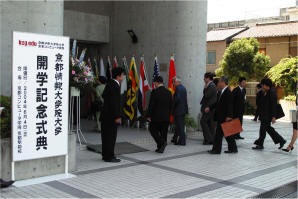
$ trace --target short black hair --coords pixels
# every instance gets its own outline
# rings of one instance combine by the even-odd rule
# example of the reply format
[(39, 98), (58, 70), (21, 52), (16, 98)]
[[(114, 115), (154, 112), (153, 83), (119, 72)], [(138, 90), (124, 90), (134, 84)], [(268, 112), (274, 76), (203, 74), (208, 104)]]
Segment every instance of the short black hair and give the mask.
[(255, 86), (260, 89), (261, 87), (262, 89), (262, 85), (260, 83)]
[(112, 78), (115, 79), (116, 79), (117, 76), (121, 76), (122, 73), (124, 73), (124, 69), (121, 67), (116, 67), (112, 69)]
[(244, 77), (240, 77), (239, 79), (239, 83), (243, 82), (241, 81), (246, 81), (246, 78)]
[(163, 83), (163, 77), (162, 76), (158, 76), (154, 78), (154, 82), (161, 83)]
[(213, 80), (213, 82), (217, 87), (217, 85), (219, 81), (219, 79), (217, 78)]
[(265, 78), (261, 80), (261, 85), (265, 85), (270, 87), (271, 89), (273, 85), (273, 84), (271, 80), (272, 79), (266, 78)]
[(227, 85), (228, 85), (228, 81), (229, 82), (227, 77), (223, 76), (221, 77), (220, 78), (221, 82), (222, 81)]
[(210, 78), (208, 79), (213, 80), (214, 74), (210, 72), (206, 72), (204, 75), (204, 78)]
[(102, 84), (105, 84), (107, 80), (106, 77), (102, 76), (99, 76), (98, 79)]

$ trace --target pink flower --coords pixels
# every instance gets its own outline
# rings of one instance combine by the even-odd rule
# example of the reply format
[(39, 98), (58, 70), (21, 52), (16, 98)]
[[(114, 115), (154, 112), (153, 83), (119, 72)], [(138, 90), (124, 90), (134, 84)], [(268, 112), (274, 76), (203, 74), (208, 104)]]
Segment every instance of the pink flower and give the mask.
[(73, 76), (75, 73), (75, 71), (73, 69), (72, 72)]
[(87, 75), (88, 74), (85, 70), (84, 74)]
[(88, 80), (89, 79), (85, 78), (85, 81), (88, 82)]

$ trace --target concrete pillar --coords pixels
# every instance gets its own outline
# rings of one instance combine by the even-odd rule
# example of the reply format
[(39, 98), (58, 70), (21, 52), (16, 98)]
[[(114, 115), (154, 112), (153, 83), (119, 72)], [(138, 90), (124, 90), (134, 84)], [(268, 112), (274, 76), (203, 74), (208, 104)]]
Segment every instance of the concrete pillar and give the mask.
[[(176, 72), (182, 79), (184, 84), (188, 91), (188, 99), (191, 116), (196, 119), (200, 109), (200, 101), (202, 96), (203, 84), (203, 78), (206, 68), (206, 43), (207, 21), (207, 0), (203, 1), (182, 2), (174, 1), (167, 1), (159, 2), (155, 1), (147, 2), (114, 2), (114, 10), (111, 19), (112, 27), (111, 42), (108, 48), (109, 55), (115, 55), (120, 57), (124, 56), (129, 57), (134, 53), (137, 57), (138, 67), (140, 62), (139, 57), (144, 53), (150, 82), (152, 81), (153, 67), (153, 61), (154, 53), (158, 53), (159, 63), (166, 66), (165, 70), (160, 72), (167, 83), (168, 79), (168, 70), (171, 53), (175, 53), (176, 63)], [(137, 36), (139, 41), (137, 44), (133, 44), (127, 32), (131, 28)]]
[(55, 35), (63, 35), (63, 19), (64, 1), (46, 1), (0, 1), (0, 42), (0, 73), (1, 85), (0, 94), (9, 96), (11, 93), (11, 72), (12, 62), (11, 64), (12, 56), (12, 32), (15, 31), (28, 32), (41, 33)]

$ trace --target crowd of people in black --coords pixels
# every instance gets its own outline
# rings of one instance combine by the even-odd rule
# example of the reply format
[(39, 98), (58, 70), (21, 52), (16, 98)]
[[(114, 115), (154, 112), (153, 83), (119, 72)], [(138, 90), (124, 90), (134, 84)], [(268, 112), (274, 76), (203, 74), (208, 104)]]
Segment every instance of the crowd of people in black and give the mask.
[[(222, 149), (222, 142), (224, 135), (221, 124), (232, 120), (238, 117), (242, 126), (246, 96), (246, 80), (243, 76), (239, 78), (239, 85), (231, 91), (228, 79), (223, 76), (218, 79), (213, 79), (214, 75), (211, 73), (205, 73), (204, 78), (205, 85), (201, 102), (201, 117), (200, 122), (203, 132), (204, 141), (202, 145), (212, 145), (212, 149), (208, 151), (211, 154), (220, 154)], [(186, 144), (185, 126), (184, 121), (185, 115), (188, 114), (187, 91), (179, 77), (174, 77), (172, 81), (175, 88), (174, 96), (164, 85), (163, 77), (159, 76), (154, 79), (155, 88), (151, 93), (147, 115), (147, 119), (150, 123), (149, 130), (157, 146), (156, 153), (163, 153), (168, 143), (167, 140), (169, 124), (173, 118), (175, 126), (175, 132), (171, 142), (176, 145), (185, 146)], [(106, 82), (106, 78), (99, 78), (96, 90), (96, 96), (101, 100), (97, 104), (97, 118), (98, 130), (101, 131), (102, 145), (102, 159), (106, 162), (111, 162), (116, 163), (122, 161), (116, 157), (114, 152), (117, 136), (117, 129), (121, 121), (121, 105), (120, 86), (125, 77), (124, 71), (121, 67), (117, 67), (112, 70), (112, 78)], [(293, 121), (293, 135), (290, 143), (287, 148), (283, 149), (286, 141), (272, 126), (280, 116), (280, 110), (277, 101), (277, 97), (270, 79), (265, 78), (257, 86), (258, 91), (256, 97), (257, 110), (253, 121), (260, 121), (259, 139), (255, 140), (253, 150), (264, 150), (264, 142), (267, 132), (275, 144), (279, 144), (279, 148), (286, 152), (291, 152), (294, 148), (293, 146), (297, 138), (297, 121)], [(236, 140), (245, 139), (238, 133), (233, 135), (225, 137), (228, 144), (228, 149), (225, 153), (236, 154), (238, 151)], [(13, 182), (0, 179), (1, 188), (10, 186)]]
[[(203, 97), (201, 101), (201, 110), (202, 114), (200, 122), (202, 127), (204, 140), (202, 145), (213, 145), (209, 153), (212, 154), (220, 154), (222, 147), (222, 141), (224, 134), (222, 130), (221, 124), (238, 117), (243, 124), (244, 106), (246, 98), (246, 79), (242, 77), (239, 80), (239, 86), (231, 91), (228, 85), (228, 80), (225, 76), (218, 79), (213, 79), (213, 73), (205, 73), (204, 78), (205, 86), (203, 92)], [(154, 79), (155, 89), (152, 91), (148, 108), (147, 119), (150, 123), (149, 129), (151, 134), (157, 145), (156, 153), (163, 153), (167, 145), (167, 138), (168, 130), (171, 119), (171, 115), (173, 115), (175, 127), (175, 132), (171, 142), (177, 145), (186, 146), (186, 140), (184, 118), (188, 113), (187, 94), (187, 90), (182, 84), (180, 77), (173, 77), (173, 84), (175, 87), (175, 92), (174, 96), (164, 85), (163, 78), (159, 76)], [(117, 135), (117, 130), (118, 126), (121, 122), (121, 115), (120, 106), (121, 102), (120, 89), (120, 85), (124, 78), (124, 71), (121, 67), (113, 68), (112, 75), (112, 79), (108, 81), (105, 86), (106, 80), (103, 76), (98, 79), (97, 86), (95, 90), (98, 101), (96, 110), (97, 126), (102, 138), (102, 159), (107, 162), (118, 162), (122, 161), (115, 156), (114, 151)], [(279, 135), (271, 125), (275, 123), (277, 118), (277, 97), (272, 87), (272, 81), (269, 79), (264, 79), (257, 86), (258, 91), (256, 97), (257, 110), (253, 121), (261, 120), (259, 138), (253, 143), (257, 146), (251, 148), (257, 150), (262, 150), (267, 131), (275, 144), (279, 144), (279, 148), (286, 152), (293, 151), (293, 146), (297, 138), (297, 122), (293, 122), (293, 134), (291, 142), (286, 149), (282, 149), (286, 141), (281, 135)], [(228, 150), (224, 153), (238, 153), (236, 140), (243, 139), (239, 133), (225, 138), (228, 144)], [(1, 188), (9, 187), (15, 181), (5, 181), (0, 179)]]
[[(239, 78), (239, 85), (231, 91), (228, 79), (223, 76), (218, 79), (213, 79), (214, 75), (211, 73), (205, 73), (204, 78), (205, 85), (201, 102), (201, 116), (200, 123), (203, 131), (204, 145), (212, 145), (212, 149), (208, 151), (211, 154), (220, 154), (222, 149), (222, 140), (224, 135), (221, 124), (232, 120), (238, 117), (242, 126), (246, 97), (246, 80), (243, 76)], [(173, 84), (175, 87), (175, 92), (174, 96), (164, 85), (163, 77), (159, 76), (154, 79), (155, 88), (151, 93), (148, 110), (146, 116), (149, 123), (149, 130), (157, 146), (156, 153), (163, 153), (168, 143), (167, 140), (168, 128), (173, 116), (175, 127), (175, 132), (171, 142), (182, 146), (186, 145), (186, 140), (184, 118), (187, 113), (188, 115), (187, 91), (179, 77), (173, 77)], [(105, 162), (120, 162), (120, 159), (115, 157), (114, 150), (117, 134), (117, 126), (121, 123), (120, 104), (120, 84), (124, 77), (124, 72), (122, 68), (118, 67), (113, 69), (112, 73), (113, 79), (109, 80), (103, 92), (103, 97), (104, 103), (101, 115), (102, 144), (103, 150), (102, 157)], [(281, 150), (287, 141), (272, 127), (279, 115), (278, 111), (277, 96), (273, 88), (272, 80), (265, 78), (257, 86), (258, 90), (256, 99), (257, 109), (254, 121), (260, 120), (259, 138), (254, 143), (253, 150), (262, 150), (264, 147), (264, 142), (267, 132), (275, 144), (279, 144)], [(228, 144), (228, 149), (224, 153), (237, 153), (238, 151), (236, 140), (245, 139), (238, 133), (225, 138)], [(294, 123), (293, 138), (288, 148), (282, 150), (286, 151), (291, 151), (297, 136), (297, 122)]]

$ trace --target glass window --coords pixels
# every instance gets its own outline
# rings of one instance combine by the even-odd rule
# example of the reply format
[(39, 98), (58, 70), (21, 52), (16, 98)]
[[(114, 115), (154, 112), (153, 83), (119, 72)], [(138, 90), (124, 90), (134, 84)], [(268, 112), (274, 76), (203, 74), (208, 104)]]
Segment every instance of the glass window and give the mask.
[(208, 51), (207, 60), (207, 64), (216, 64), (216, 51)]

